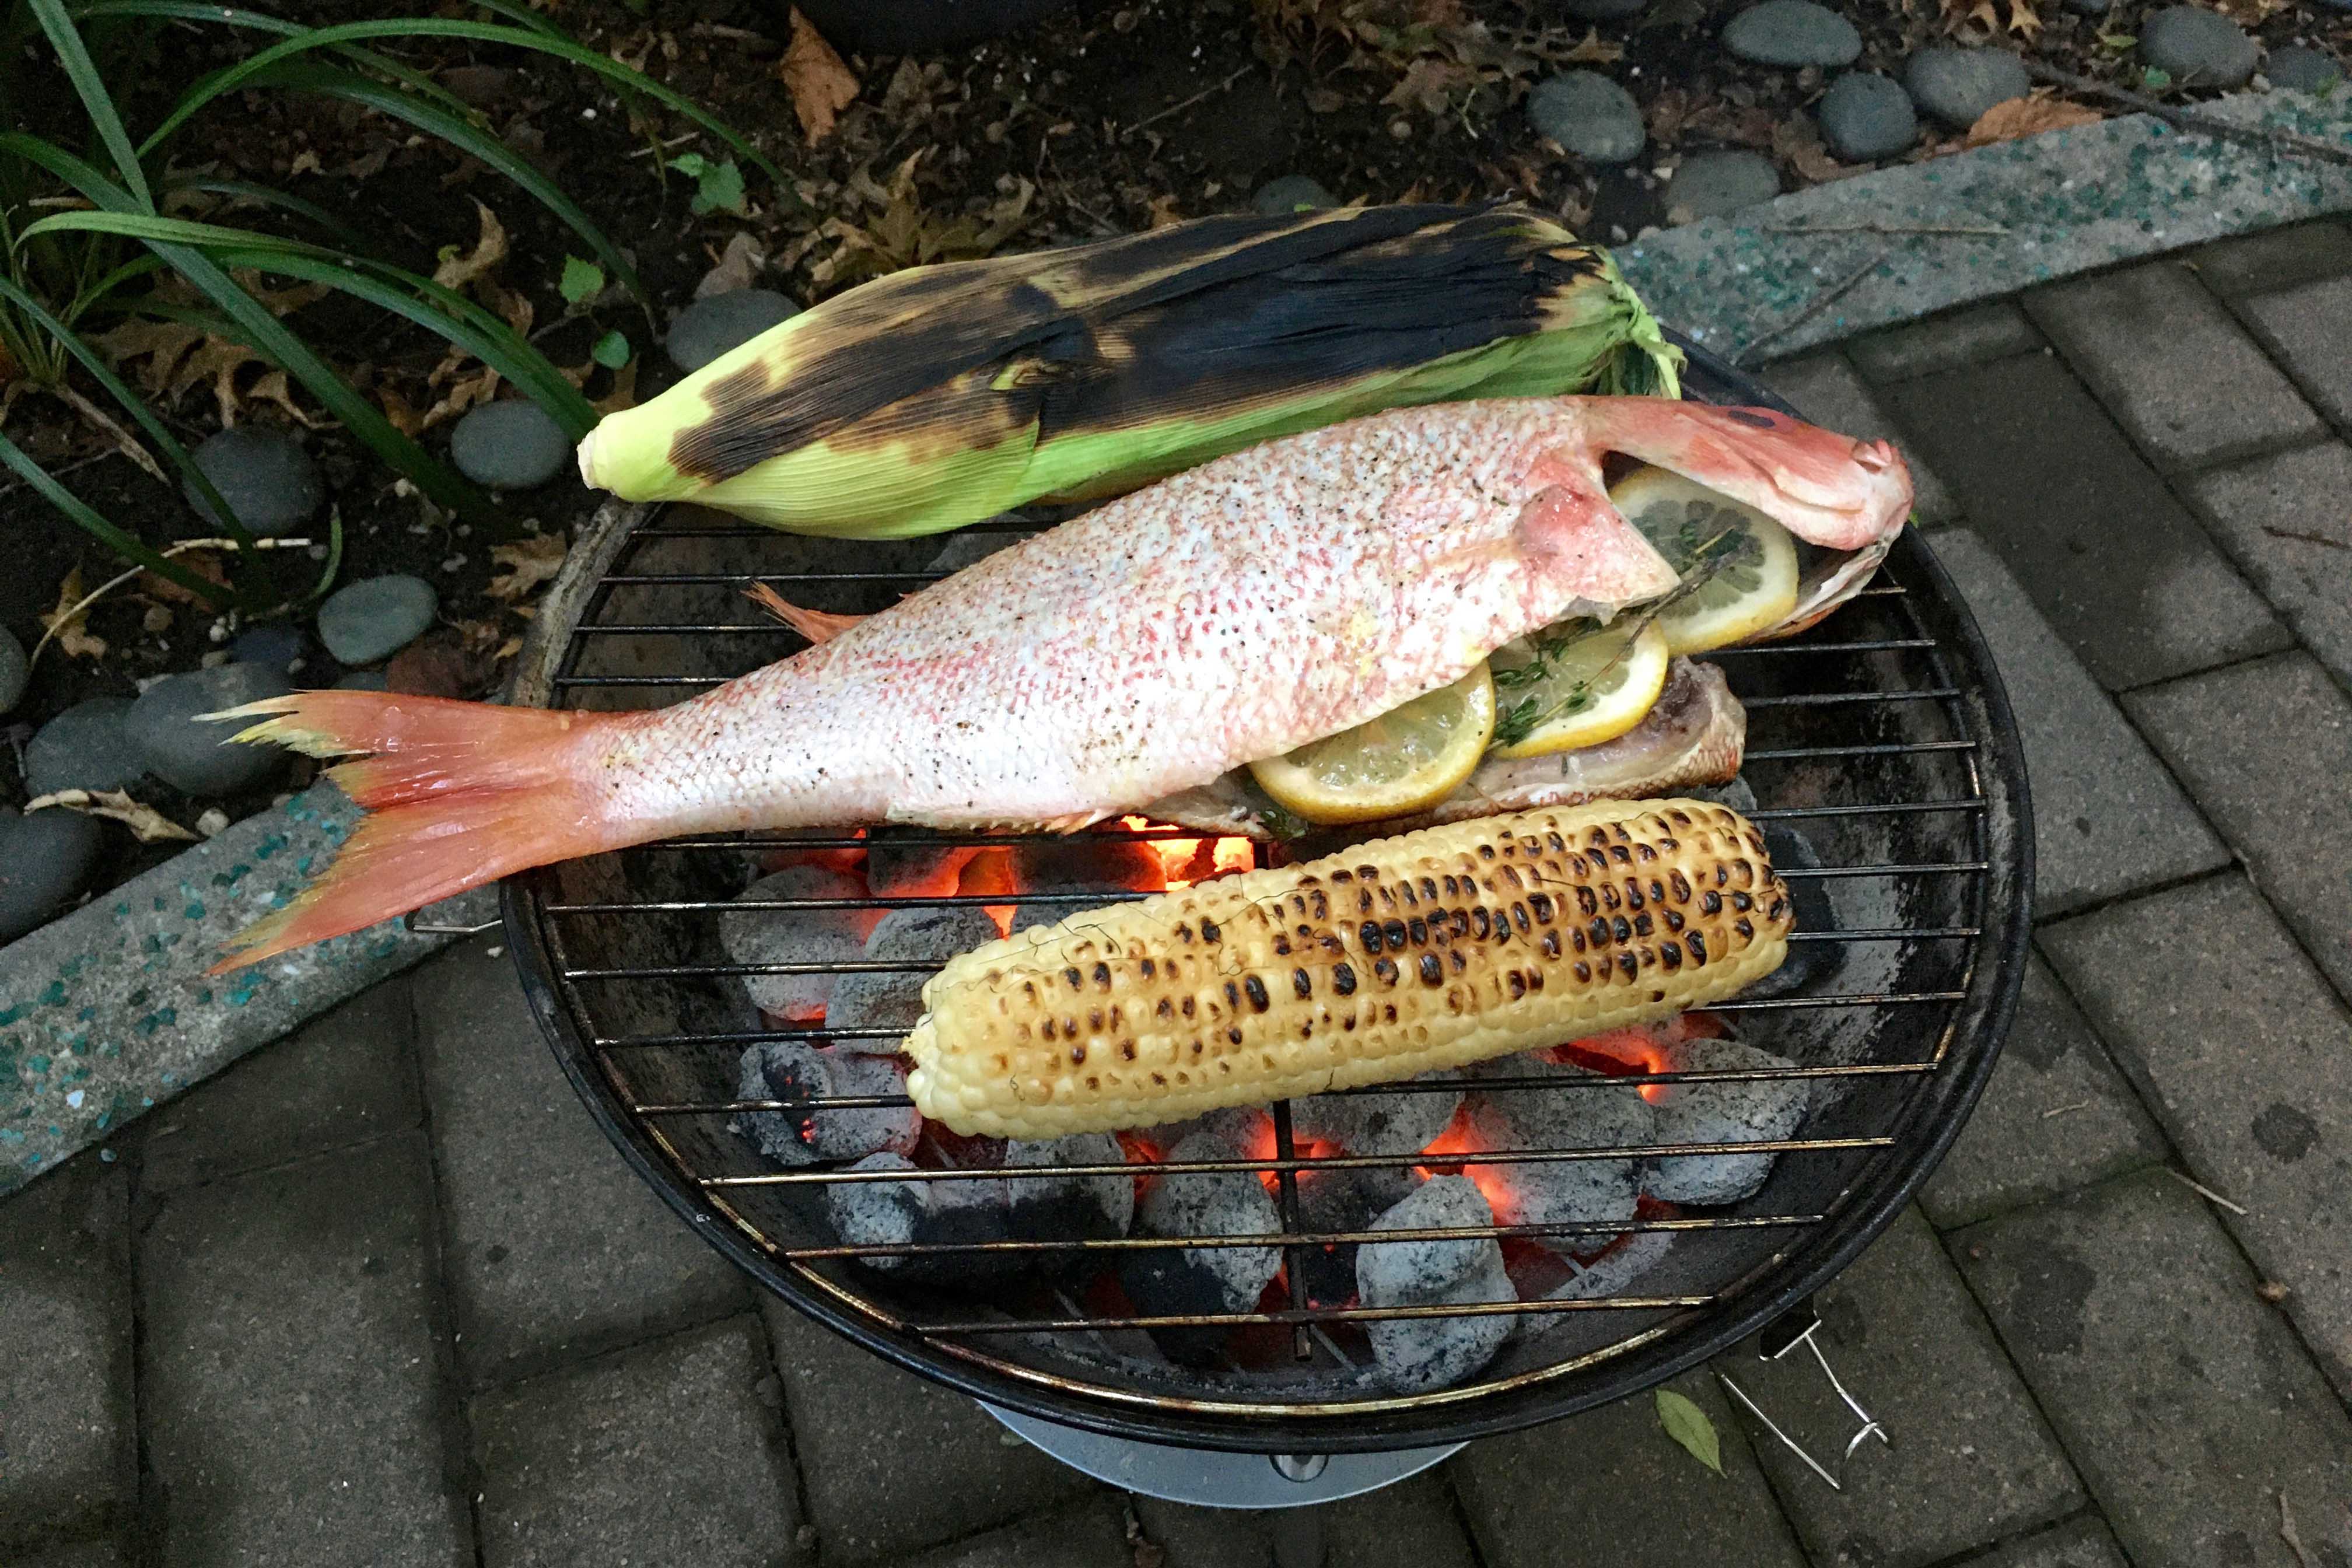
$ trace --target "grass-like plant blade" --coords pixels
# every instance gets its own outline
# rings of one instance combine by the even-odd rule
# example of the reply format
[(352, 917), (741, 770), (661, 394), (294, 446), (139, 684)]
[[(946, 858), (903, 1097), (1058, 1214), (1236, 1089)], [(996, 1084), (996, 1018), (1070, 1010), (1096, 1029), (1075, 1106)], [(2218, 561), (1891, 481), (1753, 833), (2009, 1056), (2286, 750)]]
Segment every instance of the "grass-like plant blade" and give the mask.
[[(303, 25), (257, 12), (201, 4), (199, 0), (102, 0), (98, 4), (73, 8), (74, 17), (93, 19), (124, 17), (180, 20), (265, 31), (282, 37), (298, 37), (312, 30)], [(397, 81), (461, 116), (472, 112), (467, 105), (425, 74), (378, 52), (348, 44), (336, 46), (333, 52), (357, 65)]]
[(143, 210), (153, 211), (152, 198), (141, 161), (142, 153), (133, 148), (107, 87), (61, 0), (27, 0), (32, 12), (40, 24), (91, 121), (92, 125), (115, 164), (123, 185)]
[(236, 600), (230, 590), (182, 567), (126, 531), (77, 497), (12, 441), (0, 433), (0, 463), (16, 473), (29, 488), (86, 531), (122, 557), (194, 593), (217, 610), (230, 609)]
[(265, 184), (242, 180), (201, 178), (184, 178), (166, 181), (167, 191), (185, 190), (254, 201), (307, 219), (335, 238), (347, 251), (361, 252), (368, 248), (367, 241), (348, 224), (317, 204)]
[(264, 246), (320, 258), (334, 258), (338, 254), (331, 249), (257, 231), (138, 213), (95, 211), (70, 211), (53, 215), (26, 226), (19, 237), (24, 241), (49, 232), (90, 232), (118, 235), (147, 242), (211, 247)]

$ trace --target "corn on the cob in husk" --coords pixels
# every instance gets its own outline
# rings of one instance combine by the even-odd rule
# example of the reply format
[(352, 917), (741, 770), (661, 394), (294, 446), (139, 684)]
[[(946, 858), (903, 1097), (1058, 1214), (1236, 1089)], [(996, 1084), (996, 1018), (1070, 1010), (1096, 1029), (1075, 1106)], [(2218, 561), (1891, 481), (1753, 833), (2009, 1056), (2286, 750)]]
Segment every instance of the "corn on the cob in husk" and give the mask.
[(1730, 809), (1706, 802), (1599, 803), (1441, 826), (1363, 844), (1307, 865), (1251, 872), (1021, 931), (953, 960), (925, 986), (926, 1015), (906, 1042), (918, 1109), (960, 1133), (1034, 1139), (1154, 1124), (1227, 1107), (1388, 1081), (1565, 1041), (1722, 1001), (1783, 961), (1792, 907), (1756, 827)]
[(788, 531), (865, 538), (911, 536), (953, 529), (1035, 500), (1087, 500), (1125, 490), (1246, 446), (1391, 406), (1479, 397), (1601, 392), (1675, 394), (1679, 359), (1605, 253), (1525, 209), (1398, 205), (1281, 216), (1203, 218), (1103, 243), (896, 272), (845, 292), (740, 346), (642, 406), (606, 416), (579, 448), (584, 479), (632, 500), (689, 500)]

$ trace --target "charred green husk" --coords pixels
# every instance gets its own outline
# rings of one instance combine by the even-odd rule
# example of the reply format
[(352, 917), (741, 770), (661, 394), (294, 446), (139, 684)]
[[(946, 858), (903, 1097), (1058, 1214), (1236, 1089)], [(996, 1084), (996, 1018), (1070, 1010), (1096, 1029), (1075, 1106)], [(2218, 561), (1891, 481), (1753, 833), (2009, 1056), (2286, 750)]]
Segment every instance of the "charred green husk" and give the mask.
[(1083, 500), (1118, 493), (1248, 445), (1387, 407), (1476, 397), (1596, 392), (1675, 394), (1679, 357), (1604, 252), (1526, 209), (1400, 205), (1277, 216), (1212, 217), (1087, 246), (898, 271), (844, 293), (741, 345), (642, 406), (606, 417), (580, 447), (583, 478), (630, 500), (688, 500), (790, 531), (877, 539), (945, 531), (1034, 500)]

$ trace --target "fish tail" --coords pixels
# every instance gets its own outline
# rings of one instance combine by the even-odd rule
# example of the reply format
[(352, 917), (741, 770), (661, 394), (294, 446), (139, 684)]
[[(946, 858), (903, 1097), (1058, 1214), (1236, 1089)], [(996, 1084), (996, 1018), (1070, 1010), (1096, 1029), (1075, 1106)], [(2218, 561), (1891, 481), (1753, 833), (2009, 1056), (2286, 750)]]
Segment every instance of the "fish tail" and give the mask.
[(812, 645), (822, 645), (868, 617), (862, 615), (837, 614), (811, 609), (791, 603), (771, 585), (761, 582), (745, 590), (746, 596), (774, 618), (803, 636)]
[(522, 869), (654, 837), (659, 830), (610, 821), (585, 762), (593, 737), (629, 724), (636, 715), (540, 710), (380, 692), (320, 690), (271, 699), (205, 717), (259, 720), (231, 739), (286, 745), (316, 757), (360, 757), (328, 769), (327, 775), (368, 813), (342, 845), (331, 866), (281, 910), (237, 934), (215, 974), (360, 929)]

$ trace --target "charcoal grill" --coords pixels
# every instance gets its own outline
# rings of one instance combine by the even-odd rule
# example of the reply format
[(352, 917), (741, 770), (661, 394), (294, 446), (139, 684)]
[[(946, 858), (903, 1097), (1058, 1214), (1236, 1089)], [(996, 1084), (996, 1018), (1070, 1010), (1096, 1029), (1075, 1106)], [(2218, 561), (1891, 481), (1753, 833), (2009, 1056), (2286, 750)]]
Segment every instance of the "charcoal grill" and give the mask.
[[(1756, 1074), (1641, 1074), (1638, 1084), (1762, 1076), (1813, 1079), (1811, 1111), (1792, 1137), (1738, 1149), (1778, 1152), (1770, 1180), (1744, 1203), (1604, 1228), (1673, 1239), (1629, 1289), (1583, 1300), (1442, 1308), (1320, 1308), (1273, 1301), (1250, 1313), (1136, 1316), (1091, 1306), (1075, 1288), (986, 1297), (940, 1292), (861, 1268), (856, 1255), (1022, 1249), (1062, 1262), (1140, 1247), (1261, 1244), (1268, 1237), (1084, 1237), (857, 1248), (835, 1238), (814, 1202), (839, 1171), (775, 1169), (727, 1127), (733, 1116), (782, 1104), (737, 1099), (736, 1058), (751, 1042), (823, 1037), (749, 1018), (735, 976), (829, 967), (729, 963), (713, 928), (745, 880), (745, 854), (781, 835), (690, 837), (546, 868), (506, 883), (502, 911), (529, 997), (588, 1110), (638, 1173), (698, 1232), (770, 1291), (877, 1354), (1015, 1415), (1110, 1438), (1253, 1455), (1365, 1455), (1445, 1445), (1557, 1418), (1658, 1383), (1768, 1325), (1845, 1266), (1894, 1216), (1952, 1141), (1992, 1065), (2015, 1003), (2028, 933), (2032, 832), (2019, 739), (1990, 656), (1959, 597), (1923, 542), (1908, 532), (1861, 596), (1792, 642), (1715, 654), (1750, 715), (1746, 776), (1768, 827), (1802, 831), (1818, 863), (1783, 866), (1813, 919), (1790, 949), (1810, 976), (1794, 993), (1735, 999), (1716, 1010), (1773, 1036), (1797, 1067)], [(943, 541), (845, 542), (783, 536), (693, 510), (614, 506), (585, 532), (548, 602), (518, 679), (517, 701), (543, 706), (638, 707), (681, 699), (800, 646), (742, 599), (754, 579), (817, 608), (870, 612), (924, 583)], [(1380, 1391), (1353, 1375), (1349, 1337), (1368, 1319), (1459, 1311), (1543, 1313), (1543, 1322), (1462, 1386), (1412, 1395)], [(1148, 1354), (1143, 1331), (1230, 1324), (1272, 1337), (1288, 1352), (1248, 1366), (1174, 1365)], [(1276, 1110), (1277, 1147), (1251, 1168), (1274, 1172), (1285, 1197), (1283, 1247), (1360, 1241), (1363, 1233), (1303, 1230), (1290, 1198), (1297, 1172), (1312, 1170)], [(1787, 405), (1688, 343), (1687, 395), (1717, 404)], [(1728, 1145), (1676, 1144), (1630, 1150), (1502, 1150), (1467, 1161), (1708, 1153)], [(880, 908), (1006, 901), (974, 896), (864, 900)], [(1102, 895), (1029, 893), (1024, 902), (1084, 906)], [(852, 846), (852, 836), (818, 836), (797, 846)], [(1490, 1226), (1461, 1235), (1524, 1236), (1531, 1227)], [(981, 526), (1034, 530), (1034, 516)]]

